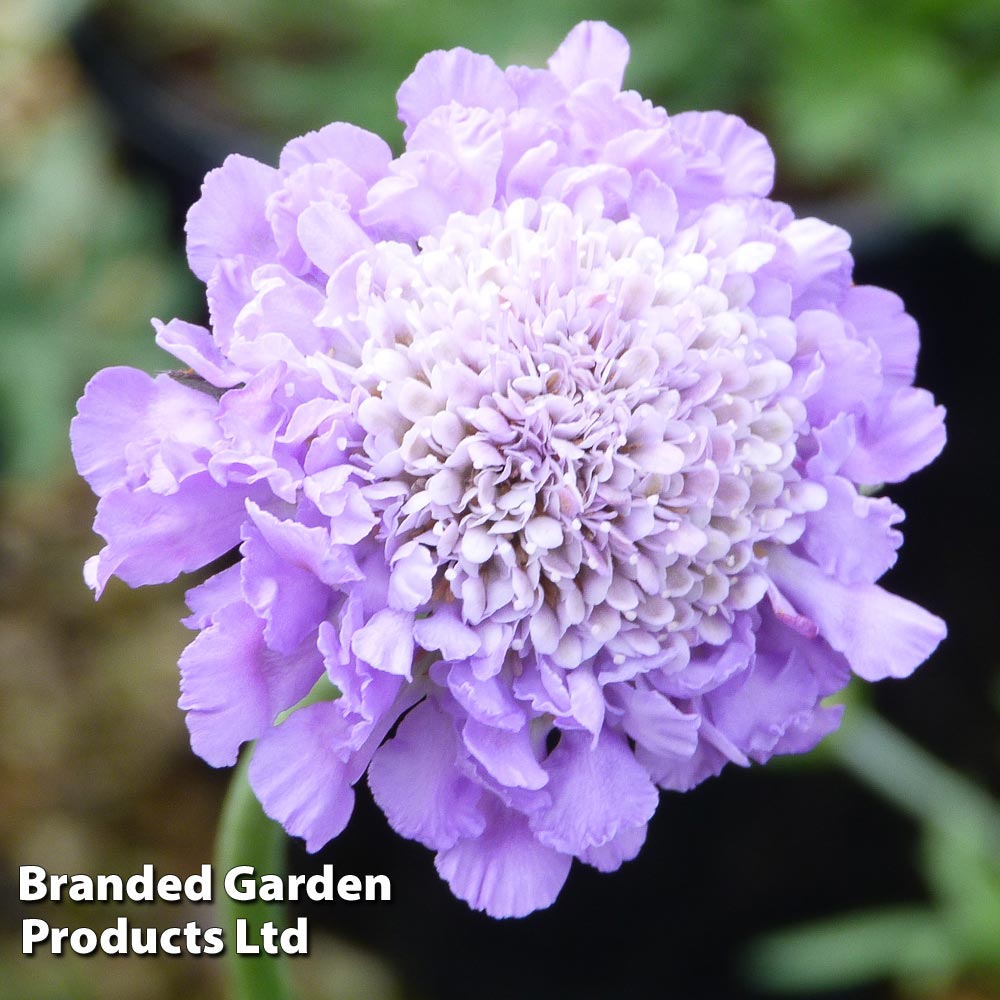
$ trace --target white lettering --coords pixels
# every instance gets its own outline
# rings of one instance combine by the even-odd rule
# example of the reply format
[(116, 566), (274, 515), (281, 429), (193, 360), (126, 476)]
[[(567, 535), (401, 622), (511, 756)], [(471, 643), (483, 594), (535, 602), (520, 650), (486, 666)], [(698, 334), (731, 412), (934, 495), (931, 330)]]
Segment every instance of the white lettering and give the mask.
[(260, 882), (258, 894), (258, 899), (265, 902), (279, 902), (285, 900), (285, 886), (281, 877), (273, 874), (264, 874), (260, 876)]
[(169, 928), (161, 934), (160, 943), (161, 950), (166, 954), (179, 955), (183, 952), (179, 945), (173, 943), (181, 934), (180, 928)]
[(155, 898), (155, 893), (152, 864), (145, 864), (141, 873), (130, 876), (126, 883), (126, 893), (130, 900), (148, 902)]
[(212, 897), (212, 873), (210, 864), (203, 864), (199, 873), (188, 876), (184, 882), (184, 895), (190, 901), (210, 901)]
[[(200, 872), (189, 876), (183, 880), (177, 875), (169, 874), (157, 878), (153, 864), (145, 864), (141, 871), (126, 878), (116, 874), (101, 874), (94, 876), (83, 874), (48, 874), (43, 867), (35, 865), (20, 866), (19, 875), (20, 898), (22, 902), (32, 902), (46, 899), (57, 902), (67, 899), (74, 902), (122, 902), (127, 899), (137, 902), (150, 902), (161, 899), (167, 902), (178, 902), (185, 898), (191, 901), (210, 901), (212, 897), (211, 865), (202, 865)], [(245, 869), (252, 874), (253, 868)]]
[(98, 936), (96, 932), (89, 928), (78, 928), (72, 932), (70, 939), (70, 947), (75, 954), (86, 955), (93, 953), (98, 948)]
[(204, 942), (203, 953), (206, 955), (215, 955), (220, 954), (224, 951), (225, 947), (223, 932), (222, 927), (212, 927), (205, 930), (204, 935)]
[(247, 920), (239, 918), (236, 925), (236, 954), (257, 955), (263, 953), (268, 955), (291, 954), (308, 954), (308, 926), (306, 917), (301, 917), (296, 920), (295, 925), (282, 931), (273, 921), (267, 921), (261, 926), (259, 943), (250, 940), (250, 930)]
[(357, 902), (361, 897), (361, 881), (356, 875), (345, 875), (340, 878), (337, 884), (337, 891), (340, 898), (346, 901)]
[[(100, 946), (103, 953), (110, 955), (125, 955), (129, 953), (130, 938), (127, 918), (119, 917), (113, 927), (106, 928), (100, 935)], [(135, 931), (131, 934), (133, 948), (135, 944)]]
[(310, 876), (300, 875), (281, 876), (273, 874), (257, 874), (252, 866), (240, 866), (229, 870), (224, 881), (224, 891), (235, 902), (294, 902), (305, 898), (315, 902), (329, 902), (338, 899), (349, 902), (368, 901), (387, 901), (391, 899), (391, 882), (387, 875), (343, 875), (335, 882), (333, 866), (328, 864), (323, 866), (321, 873)]
[(365, 875), (365, 901), (376, 901), (376, 895), (375, 890), (378, 885), (379, 892), (377, 897), (378, 901), (391, 901), (391, 885), (388, 876), (384, 875)]
[(260, 949), (259, 945), (249, 943), (248, 938), (248, 923), (246, 919), (242, 918), (238, 918), (236, 922), (236, 954), (260, 954)]
[(157, 882), (157, 893), (160, 899), (167, 902), (179, 902), (183, 886), (180, 877), (176, 875), (169, 874), (161, 877)]
[(237, 902), (250, 902), (256, 900), (256, 883), (253, 877), (255, 872), (253, 866), (239, 866), (232, 869), (226, 874), (224, 882), (224, 889), (229, 898)]
[(314, 901), (330, 901), (334, 899), (333, 869), (332, 865), (324, 865), (321, 874), (310, 877), (306, 884), (306, 891), (308, 898)]
[(19, 868), (19, 897), (22, 902), (29, 902), (43, 899), (47, 896), (46, 881), (46, 870), (40, 866), (24, 865)]
[(308, 953), (308, 927), (306, 918), (301, 917), (296, 920), (295, 926), (287, 928), (281, 933), (280, 942), (280, 949), (283, 954), (290, 955), (304, 955)]
[(46, 921), (39, 919), (25, 919), (22, 924), (22, 953), (26, 955), (33, 954), (35, 945), (49, 938), (50, 928)]

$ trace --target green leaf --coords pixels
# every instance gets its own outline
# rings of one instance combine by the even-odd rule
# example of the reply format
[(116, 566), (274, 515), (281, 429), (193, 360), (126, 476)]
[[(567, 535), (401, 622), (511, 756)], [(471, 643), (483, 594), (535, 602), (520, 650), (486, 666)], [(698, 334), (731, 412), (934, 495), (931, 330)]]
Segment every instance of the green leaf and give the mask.
[(792, 930), (777, 932), (762, 937), (752, 944), (745, 966), (748, 980), (757, 987), (787, 993), (847, 987), (885, 978), (914, 978), (919, 979), (947, 977), (955, 971), (959, 958), (941, 921), (934, 913), (916, 908), (898, 908), (840, 917)]
[[(286, 838), (282, 827), (265, 815), (246, 778), (253, 747), (248, 747), (233, 774), (221, 817), (216, 848), (215, 873), (220, 878), (237, 866), (252, 866), (257, 874), (285, 875)], [(245, 903), (233, 901), (226, 893), (219, 893), (219, 908), (227, 947), (225, 953), (235, 1000), (292, 1000), (287, 958), (282, 955), (238, 955), (235, 948), (237, 920), (247, 920), (247, 941), (259, 941), (261, 929), (267, 921), (283, 923), (284, 906), (257, 900)]]

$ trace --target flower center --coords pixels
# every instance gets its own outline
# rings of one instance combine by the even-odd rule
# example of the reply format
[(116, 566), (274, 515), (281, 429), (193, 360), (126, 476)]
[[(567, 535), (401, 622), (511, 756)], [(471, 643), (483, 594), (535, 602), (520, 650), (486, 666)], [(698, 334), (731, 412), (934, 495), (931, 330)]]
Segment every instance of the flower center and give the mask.
[(561, 203), (521, 202), (477, 216), (454, 215), (440, 235), (423, 239), (419, 250), (384, 244), (359, 271), (359, 317), (367, 332), (356, 377), (357, 417), (367, 435), (357, 459), (371, 472), (387, 547), (413, 542), (427, 549), (438, 574), (472, 626), (487, 619), (514, 627), (514, 649), (527, 643), (567, 668), (605, 651), (616, 667), (666, 653), (679, 642), (720, 644), (729, 638), (736, 614), (758, 603), (766, 587), (753, 546), (776, 536), (786, 543), (798, 536), (803, 485), (793, 465), (797, 432), (806, 418), (801, 402), (783, 394), (792, 370), (769, 346), (776, 330), (762, 330), (747, 306), (755, 291), (750, 271), (774, 252), (763, 242), (725, 253), (701, 227), (681, 231), (666, 245), (644, 234), (639, 224), (577, 214)]

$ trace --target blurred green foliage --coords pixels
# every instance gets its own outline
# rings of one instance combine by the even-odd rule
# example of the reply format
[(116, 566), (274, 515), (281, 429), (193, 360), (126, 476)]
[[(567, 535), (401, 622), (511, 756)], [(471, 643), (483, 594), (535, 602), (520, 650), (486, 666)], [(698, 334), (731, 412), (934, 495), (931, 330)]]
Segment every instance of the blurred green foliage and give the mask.
[(61, 43), (61, 31), (83, 4), (51, 2), (13, 4), (0, 18), (0, 87), (3, 91), (0, 118), (4, 141), (0, 146), (0, 339), (3, 361), (0, 365), (0, 466), (8, 475), (37, 475), (68, 462), (67, 423), (84, 385), (96, 369), (109, 364), (131, 363), (150, 368), (163, 367), (167, 357), (154, 346), (149, 325), (150, 314), (170, 314), (192, 302), (186, 269), (167, 243), (166, 204), (157, 191), (126, 176), (115, 161), (111, 135), (94, 102), (81, 84)]
[(893, 980), (906, 994), (943, 996), (966, 981), (975, 982), (991, 995), (1000, 990), (1000, 804), (961, 774), (951, 770), (893, 728), (855, 697), (840, 730), (825, 742), (819, 757), (837, 763), (916, 820), (921, 831), (920, 867), (931, 902), (847, 914), (772, 932), (755, 941), (748, 958), (748, 975), (758, 988), (791, 995), (854, 986), (877, 980)]
[(399, 128), (392, 99), (396, 88), (424, 51), (458, 45), (489, 53), (500, 63), (541, 64), (576, 20), (605, 18), (627, 34), (634, 54), (626, 82), (671, 110), (714, 107), (746, 114), (777, 146), (781, 187), (800, 193), (864, 193), (912, 223), (956, 223), (990, 248), (1000, 247), (1000, 200), (995, 195), (995, 178), (1000, 175), (1000, 5), (993, 0), (703, 0), (566, 0), (547, 4), (518, 0), (503, 5), (442, 0), (288, 0), (279, 6), (263, 0), (145, 2), (109, 0), (104, 7), (124, 26), (137, 51), (151, 63), (187, 72), (233, 113), (280, 139), (339, 118), (363, 124), (398, 144)]
[(177, 254), (164, 246), (164, 205), (153, 193), (113, 177), (98, 121), (86, 114), (54, 118), (36, 138), (32, 165), (0, 194), (0, 295), (5, 303), (0, 323), (4, 360), (0, 377), (5, 433), (3, 461), (8, 472), (16, 475), (43, 472), (68, 454), (67, 419), (88, 377), (104, 365), (130, 363), (149, 369), (168, 367), (166, 356), (155, 347), (148, 321), (151, 312), (171, 315), (184, 301), (185, 278)]

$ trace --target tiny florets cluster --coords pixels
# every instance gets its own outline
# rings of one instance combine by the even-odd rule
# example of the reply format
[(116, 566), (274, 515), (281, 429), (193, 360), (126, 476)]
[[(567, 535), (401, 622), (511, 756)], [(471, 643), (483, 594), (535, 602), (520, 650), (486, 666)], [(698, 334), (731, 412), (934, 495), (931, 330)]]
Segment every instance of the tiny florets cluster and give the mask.
[(210, 174), (188, 221), (188, 259), (206, 285), (212, 325), (158, 324), (157, 341), (192, 369), (187, 378), (108, 368), (89, 384), (72, 431), (76, 463), (101, 498), (95, 528), (108, 542), (85, 572), (99, 594), (113, 573), (132, 585), (164, 582), (239, 548), (240, 559), (188, 593), (195, 639), (181, 657), (182, 695), (194, 749), (212, 765), (232, 765), (244, 741), (256, 741), (249, 778), (265, 809), (315, 851), (345, 827), (363, 774), (393, 828), (435, 850), (438, 870), (458, 896), (496, 916), (520, 915), (553, 902), (574, 858), (608, 872), (639, 852), (661, 788), (687, 790), (725, 765), (807, 750), (839, 723), (840, 709), (822, 705), (854, 673), (870, 680), (909, 674), (944, 637), (941, 620), (875, 584), (895, 560), (902, 511), (858, 486), (899, 481), (934, 458), (944, 443), (943, 410), (913, 384), (918, 331), (892, 293), (853, 285), (846, 233), (768, 199), (774, 161), (765, 139), (739, 119), (716, 112), (670, 115), (620, 87), (629, 48), (609, 26), (586, 22), (573, 30), (544, 70), (507, 68), (462, 49), (428, 54), (398, 92), (407, 150), (394, 160), (381, 138), (340, 122), (288, 143), (276, 169), (236, 155)]

